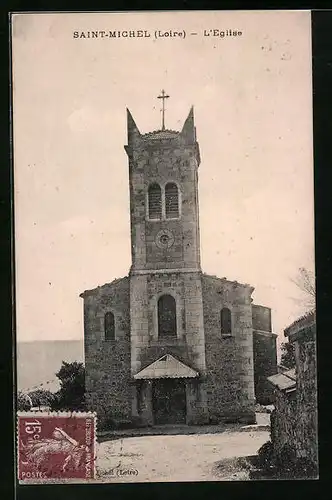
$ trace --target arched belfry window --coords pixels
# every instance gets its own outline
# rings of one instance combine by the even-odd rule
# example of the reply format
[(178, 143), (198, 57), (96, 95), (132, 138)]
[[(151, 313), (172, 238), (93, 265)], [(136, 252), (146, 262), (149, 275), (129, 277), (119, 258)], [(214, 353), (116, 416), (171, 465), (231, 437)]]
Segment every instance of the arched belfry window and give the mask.
[(165, 338), (176, 337), (177, 335), (176, 307), (176, 302), (172, 295), (162, 295), (158, 301), (158, 338)]
[(115, 340), (115, 321), (114, 314), (111, 312), (107, 312), (105, 315), (104, 319), (105, 339), (107, 341)]
[(179, 216), (179, 195), (178, 188), (176, 184), (171, 182), (166, 184), (165, 189), (165, 214), (167, 219), (174, 218), (178, 218)]
[(151, 185), (150, 184), (148, 191), (148, 208), (149, 218), (152, 219), (161, 219), (162, 215), (162, 195), (160, 186), (156, 183), (155, 183)]
[(224, 307), (221, 311), (220, 315), (221, 323), (221, 334), (231, 334), (232, 332), (232, 324), (231, 313), (230, 309)]

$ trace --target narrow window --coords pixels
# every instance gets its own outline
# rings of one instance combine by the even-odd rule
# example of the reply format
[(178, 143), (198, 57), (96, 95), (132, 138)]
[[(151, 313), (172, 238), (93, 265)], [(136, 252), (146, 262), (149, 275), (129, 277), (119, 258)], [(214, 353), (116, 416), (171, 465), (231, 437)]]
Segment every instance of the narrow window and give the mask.
[(174, 183), (167, 183), (165, 189), (165, 209), (166, 217), (167, 219), (174, 218), (178, 218), (179, 216), (179, 197), (178, 188), (176, 184)]
[(230, 334), (232, 333), (232, 329), (231, 312), (228, 308), (223, 308), (221, 311), (221, 334)]
[(170, 295), (162, 295), (158, 301), (158, 334), (159, 338), (168, 338), (177, 336), (176, 305), (175, 299)]
[(162, 213), (162, 204), (161, 189), (159, 185), (157, 184), (153, 184), (149, 186), (148, 193), (148, 204), (149, 218), (152, 219), (161, 219)]
[(111, 312), (107, 312), (105, 315), (104, 320), (105, 336), (105, 340), (108, 341), (115, 340), (115, 321), (114, 314)]

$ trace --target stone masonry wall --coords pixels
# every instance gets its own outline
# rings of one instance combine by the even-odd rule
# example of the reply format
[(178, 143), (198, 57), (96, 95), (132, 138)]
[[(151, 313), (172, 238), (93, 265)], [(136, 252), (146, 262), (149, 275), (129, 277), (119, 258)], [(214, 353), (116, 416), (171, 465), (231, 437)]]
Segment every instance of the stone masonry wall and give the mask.
[(271, 309), (267, 307), (259, 305), (252, 304), (252, 317), (253, 329), (255, 330), (267, 332), (272, 332)]
[(276, 339), (274, 335), (268, 335), (254, 330), (253, 335), (254, 357), (254, 368), (255, 394), (256, 402), (263, 405), (273, 404), (275, 396), (272, 384), (270, 384), (266, 378), (277, 373), (277, 360)]
[[(112, 284), (106, 285), (84, 294), (85, 363), (86, 377), (86, 397), (88, 408), (98, 413), (98, 421), (101, 427), (110, 420), (119, 421), (131, 419), (131, 405), (130, 356), (130, 329), (129, 306), (129, 278), (124, 278)], [(107, 311), (113, 312), (115, 319), (115, 341), (105, 341), (104, 334), (104, 316)]]
[[(201, 273), (179, 273), (171, 273), (131, 276), (131, 332), (132, 374), (136, 373), (165, 354), (171, 354), (203, 375), (205, 370), (205, 359), (203, 313), (201, 282)], [(177, 315), (177, 338), (158, 338), (158, 324), (157, 307), (158, 299), (163, 294), (170, 294), (176, 299)], [(206, 413), (206, 402), (201, 386), (197, 393), (199, 398), (192, 407), (191, 420), (201, 420)]]
[(275, 457), (280, 456), (281, 452), (285, 445), (295, 448), (296, 444), (296, 425), (297, 413), (296, 390), (288, 394), (284, 392), (276, 390), (275, 397), (275, 409), (271, 415), (271, 440), (273, 444), (274, 452)]
[(273, 387), (267, 380), (268, 377), (277, 373), (277, 358), (276, 335), (272, 333), (271, 309), (264, 306), (252, 304), (253, 339), (254, 351), (254, 367), (255, 389), (255, 394), (256, 402), (260, 404), (272, 404), (275, 398)]
[[(206, 386), (208, 407), (211, 421), (232, 420), (241, 420), (249, 422), (255, 422), (254, 403), (253, 345), (252, 332), (251, 287), (209, 276), (203, 274), (203, 298), (206, 353)], [(230, 308), (232, 315), (232, 336), (221, 336), (220, 311), (223, 306)]]
[(131, 364), (131, 375), (133, 376), (139, 372), (143, 368), (142, 363), (142, 353), (149, 344), (149, 311), (148, 288), (148, 275), (135, 275), (130, 277), (130, 322)]
[(296, 374), (296, 390), (288, 395), (281, 391), (276, 389), (275, 409), (271, 419), (271, 438), (273, 445), (275, 455), (279, 454), (285, 444), (289, 445), (295, 450), (297, 458), (303, 458), (308, 459), (317, 466), (318, 462), (317, 410), (316, 352), (315, 326), (310, 326), (307, 328), (305, 327), (292, 338), (289, 334), (289, 340), (294, 342), (295, 348)]
[(297, 408), (296, 447), (298, 456), (305, 456), (310, 458), (313, 462), (317, 463), (318, 459), (317, 455), (318, 441), (317, 403), (316, 362), (316, 347), (314, 339), (306, 342), (295, 342), (296, 373), (297, 375)]
[[(136, 291), (135, 298), (137, 305), (132, 303), (141, 315), (146, 303), (148, 312), (144, 332), (139, 339), (132, 339), (136, 344), (136, 356), (137, 360), (136, 371), (141, 369), (168, 352), (198, 371), (205, 371), (205, 361), (203, 319), (201, 284), (201, 273), (173, 273), (156, 275), (140, 276), (139, 283), (144, 282), (144, 289), (141, 295)], [(158, 338), (158, 326), (157, 305), (159, 297), (164, 294), (170, 294), (176, 299), (177, 327), (177, 338)], [(132, 320), (132, 330), (138, 328), (137, 323)], [(135, 283), (139, 280), (134, 276)]]
[[(168, 269), (181, 267), (196, 268), (199, 263), (199, 257), (196, 227), (198, 223), (196, 206), (197, 192), (197, 179), (194, 152), (191, 147), (178, 146), (171, 143), (161, 144), (147, 144), (142, 140), (142, 150), (138, 149), (134, 151), (130, 170), (132, 219), (135, 224), (135, 259), (133, 264), (137, 267), (151, 269)], [(175, 220), (162, 220), (150, 221), (147, 216), (147, 195), (149, 184), (156, 182), (164, 189), (166, 182), (176, 182), (178, 186), (181, 217)], [(158, 248), (155, 243), (157, 233), (164, 229), (171, 230), (174, 236), (174, 243), (171, 248), (165, 249)]]

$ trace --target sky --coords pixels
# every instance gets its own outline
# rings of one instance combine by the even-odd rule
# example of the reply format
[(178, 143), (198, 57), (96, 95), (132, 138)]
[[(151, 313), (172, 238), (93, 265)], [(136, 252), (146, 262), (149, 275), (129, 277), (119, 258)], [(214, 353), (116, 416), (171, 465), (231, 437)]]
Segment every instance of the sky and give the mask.
[[(159, 129), (161, 119), (159, 93), (164, 88), (169, 95), (166, 108), (166, 128), (180, 130), (192, 104), (201, 156), (199, 171), (199, 196), (202, 268), (206, 272), (253, 285), (255, 302), (272, 308), (273, 330), (282, 342), (283, 329), (304, 312), (301, 293), (292, 281), (301, 267), (314, 268), (311, 45), (310, 13), (306, 11), (220, 12), (203, 12), (51, 14), (18, 14), (13, 17), (13, 62), (14, 186), (16, 256), (16, 294), (17, 340), (83, 339), (83, 303), (79, 293), (127, 274), (130, 266), (130, 243), (128, 162), (124, 147), (126, 143), (126, 106), (130, 109), (141, 133)], [(150, 38), (73, 38), (73, 31), (148, 30)], [(185, 37), (154, 37), (155, 30), (184, 31)], [(210, 36), (213, 29), (241, 31), (241, 36)]]

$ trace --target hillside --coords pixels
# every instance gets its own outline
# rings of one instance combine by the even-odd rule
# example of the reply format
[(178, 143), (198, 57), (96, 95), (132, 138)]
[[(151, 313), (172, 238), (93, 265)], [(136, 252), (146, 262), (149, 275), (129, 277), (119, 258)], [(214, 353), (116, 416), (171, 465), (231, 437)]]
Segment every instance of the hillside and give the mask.
[(84, 358), (84, 350), (83, 341), (79, 340), (75, 341), (46, 341), (18, 342), (17, 347), (17, 388), (24, 391), (31, 390), (42, 384), (42, 388), (48, 389), (52, 391), (58, 390), (59, 384), (55, 373), (60, 369), (62, 361), (68, 361), (66, 362), (77, 361), (82, 362)]

